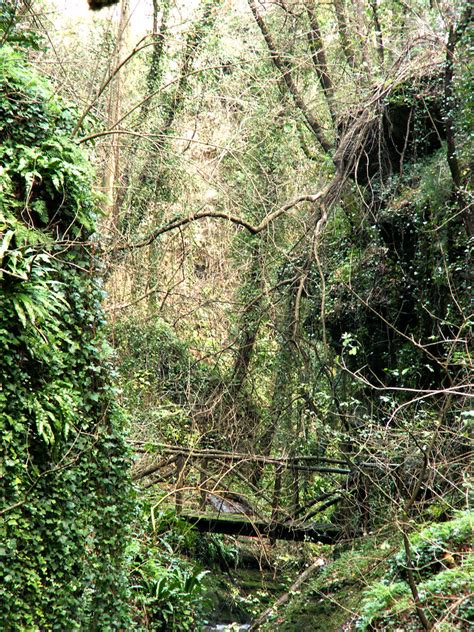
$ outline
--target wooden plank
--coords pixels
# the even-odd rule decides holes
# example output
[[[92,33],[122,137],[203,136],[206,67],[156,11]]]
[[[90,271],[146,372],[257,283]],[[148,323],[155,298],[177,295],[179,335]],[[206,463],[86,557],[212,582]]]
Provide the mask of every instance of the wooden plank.
[[[176,514],[181,514],[183,505],[183,498],[182,489],[184,478],[185,460],[183,455],[179,455],[176,464],[176,483],[175,504]]]
[[[326,544],[334,544],[341,538],[341,532],[331,524],[314,524],[304,528],[278,523],[269,523],[258,521],[246,521],[229,518],[205,516],[194,514],[181,514],[181,518],[189,522],[200,532],[219,533],[237,536],[260,537],[293,541],[302,541],[306,540]]]
[[[300,507],[300,500],[299,487],[300,483],[299,470],[296,468],[292,468],[292,508],[291,512],[293,516],[297,515]]]
[[[206,485],[208,478],[207,472],[208,466],[208,460],[204,458],[203,467],[200,471],[200,496],[199,509],[204,511],[206,504]]]
[[[278,516],[281,500],[281,490],[282,468],[281,464],[275,468],[275,475],[273,495],[272,504],[272,514],[271,518],[274,523],[278,521]]]
[[[277,523],[279,516],[279,511],[281,499],[281,488],[282,472],[283,468],[282,465],[277,465],[275,468],[275,475],[273,495],[272,502],[272,506],[271,521],[273,524]],[[270,543],[273,547],[277,539],[272,535],[270,537]]]

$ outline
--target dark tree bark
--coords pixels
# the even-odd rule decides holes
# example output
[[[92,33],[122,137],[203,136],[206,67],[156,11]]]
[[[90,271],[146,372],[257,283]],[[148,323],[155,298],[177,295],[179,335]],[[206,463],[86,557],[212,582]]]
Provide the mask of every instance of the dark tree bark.
[[[379,17],[378,7],[377,0],[370,0],[370,4],[372,12],[375,30],[376,41],[377,45],[376,47],[378,58],[379,56],[380,65],[383,66],[384,62],[384,49],[382,29]]]
[[[331,78],[329,73],[325,49],[323,42],[319,22],[314,7],[314,0],[305,0],[305,5],[310,27],[308,31],[308,40],[313,62],[322,88],[327,101],[331,117],[334,124],[336,120],[334,105],[334,90]]]
[[[349,33],[345,9],[345,4],[344,0],[334,0],[334,6],[338,28],[339,36],[344,54],[350,66],[354,68],[356,64],[356,60],[354,50],[348,34]]]
[[[472,23],[472,6],[467,6],[457,26],[451,25],[449,30],[446,51],[446,57],[444,79],[444,96],[445,122],[447,146],[447,160],[454,186],[454,194],[462,215],[466,231],[469,238],[474,237],[474,212],[473,205],[467,202],[462,189],[462,182],[461,169],[458,161],[453,113],[455,102],[455,96],[453,83],[454,75],[455,48],[460,38],[464,32]]]
[[[245,308],[241,318],[241,332],[238,343],[231,380],[231,392],[234,397],[240,393],[246,380],[253,355],[261,319],[262,307],[262,302],[263,278],[260,243],[256,242],[252,247],[252,262],[248,282],[252,288],[256,289],[258,294],[257,298],[251,301]]]
[[[149,95],[155,92],[158,88],[160,84],[162,75],[162,63],[167,25],[170,7],[170,0],[163,0],[163,2],[158,2],[158,0],[153,0],[153,33],[152,37],[154,43],[150,65],[147,76],[147,91]],[[145,121],[148,115],[151,101],[147,99],[143,104],[141,110],[141,125]],[[158,24],[158,16],[161,9],[161,18]]]

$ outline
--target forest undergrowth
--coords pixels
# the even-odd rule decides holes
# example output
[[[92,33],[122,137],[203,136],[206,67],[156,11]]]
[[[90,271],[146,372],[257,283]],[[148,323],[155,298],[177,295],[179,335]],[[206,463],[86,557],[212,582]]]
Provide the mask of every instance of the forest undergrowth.
[[[67,3],[62,0],[4,0],[0,5],[0,405],[2,503],[0,507],[0,628],[7,630],[162,630],[271,629],[295,631],[469,630],[474,620],[472,536],[472,248],[474,231],[472,189],[472,6],[462,0],[369,0],[318,2],[311,0],[126,0]]]

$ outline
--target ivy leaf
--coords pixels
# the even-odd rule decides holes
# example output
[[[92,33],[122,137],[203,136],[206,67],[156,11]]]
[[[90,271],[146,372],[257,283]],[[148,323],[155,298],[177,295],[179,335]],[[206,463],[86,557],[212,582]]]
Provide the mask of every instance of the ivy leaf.
[[[0,247],[0,265],[2,264],[3,258],[9,247],[12,239],[16,231],[12,230],[8,230],[4,235]]]

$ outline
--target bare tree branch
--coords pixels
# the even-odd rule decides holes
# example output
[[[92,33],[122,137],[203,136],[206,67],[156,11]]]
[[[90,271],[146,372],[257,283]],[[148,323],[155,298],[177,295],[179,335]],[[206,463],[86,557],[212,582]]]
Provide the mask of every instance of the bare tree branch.
[[[156,229],[149,235],[145,238],[137,242],[123,246],[112,248],[113,252],[119,252],[127,250],[132,250],[150,245],[154,241],[163,234],[187,225],[195,221],[206,218],[223,219],[244,228],[253,235],[255,235],[263,231],[276,219],[302,202],[309,202],[314,203],[321,199],[325,195],[329,188],[329,187],[315,194],[307,194],[299,196],[290,202],[267,215],[258,225],[254,225],[244,219],[222,211],[212,210],[200,210],[188,216],[175,218],[166,224]]]
[[[304,117],[308,126],[312,131],[325,153],[330,154],[332,150],[332,145],[325,136],[321,125],[315,117],[302,97],[300,92],[294,81],[289,67],[277,50],[276,45],[270,32],[257,7],[255,0],[248,0],[249,5],[251,10],[269,49],[271,59],[275,66],[280,72],[291,95],[296,106]]]

